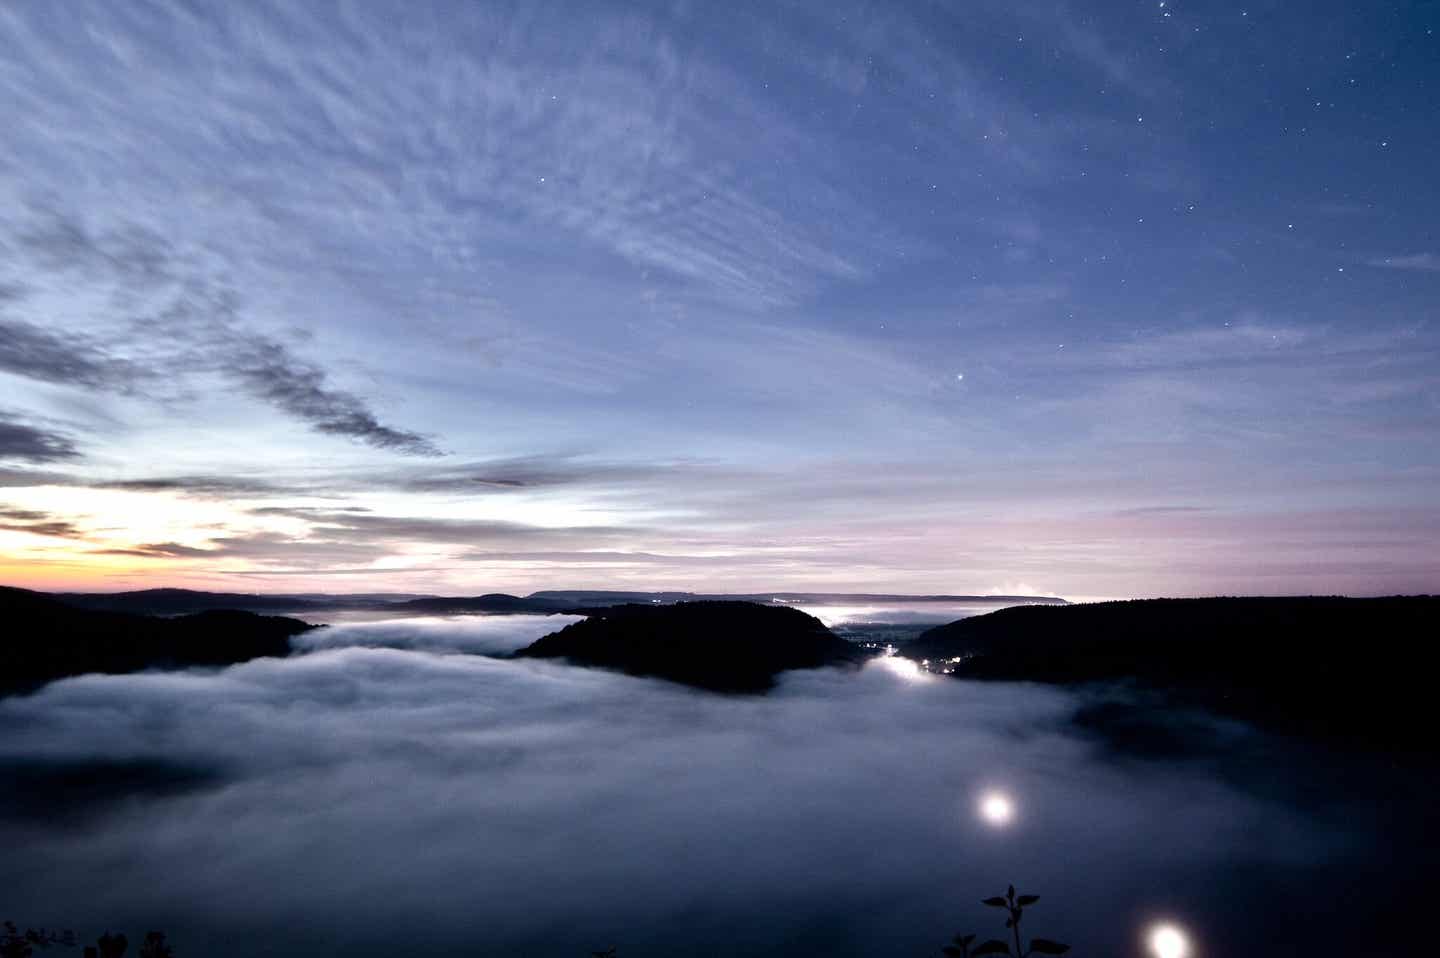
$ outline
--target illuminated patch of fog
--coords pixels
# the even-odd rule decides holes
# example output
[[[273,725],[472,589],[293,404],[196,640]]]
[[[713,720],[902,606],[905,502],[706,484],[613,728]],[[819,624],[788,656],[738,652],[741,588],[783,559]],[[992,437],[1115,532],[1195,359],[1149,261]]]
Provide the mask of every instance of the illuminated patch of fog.
[[[994,611],[1006,604],[946,603],[915,602],[898,606],[894,604],[848,605],[798,604],[797,608],[819,619],[829,628],[877,624],[927,626],[944,624],[962,618]]]
[[[909,683],[917,683],[929,681],[931,677],[921,668],[920,664],[907,658],[892,654],[881,656],[868,663],[869,667],[885,671]]]
[[[581,955],[617,944],[625,958],[716,952],[743,955],[929,953],[959,928],[987,930],[977,901],[1011,880],[1046,896],[1035,932],[1114,953],[1139,933],[1123,919],[1163,894],[1211,888],[1216,869],[1291,866],[1329,858],[1347,841],[1185,764],[1143,769],[1098,760],[1093,746],[1061,731],[1074,699],[1049,689],[901,678],[882,659],[862,669],[788,672],[769,696],[730,697],[559,663],[450,654],[454,648],[501,648],[543,623],[470,617],[327,629],[309,643],[361,642],[209,672],[81,677],[56,683],[29,697],[0,700],[0,762],[6,769],[175,768],[168,790],[136,793],[63,819],[32,803],[0,813],[10,884],[4,905],[16,920],[85,930],[166,928],[181,954],[380,957],[399,953]],[[1024,800],[1025,814],[1004,830],[957,811],[997,778]]]

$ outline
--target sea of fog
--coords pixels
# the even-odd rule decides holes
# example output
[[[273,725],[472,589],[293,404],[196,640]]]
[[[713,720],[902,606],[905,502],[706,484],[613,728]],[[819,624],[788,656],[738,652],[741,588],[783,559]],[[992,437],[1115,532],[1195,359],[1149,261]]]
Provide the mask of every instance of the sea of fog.
[[[207,671],[76,677],[0,703],[0,834],[8,877],[0,889],[0,917],[81,931],[166,929],[181,956],[583,955],[616,945],[619,955],[932,955],[956,931],[1003,935],[1003,915],[978,903],[1011,883],[1043,897],[1026,919],[1035,933],[1073,943],[1076,956],[1139,956],[1142,931],[1160,919],[1182,923],[1210,955],[1327,953],[1336,943],[1379,942],[1398,931],[1387,901],[1424,875],[1429,807],[1401,769],[1273,741],[1237,726],[1216,725],[1211,748],[1190,755],[1132,754],[1071,723],[1083,701],[1070,692],[1019,684],[982,684],[927,677],[883,659],[856,671],[789,672],[769,696],[732,698],[556,662],[496,658],[569,621],[565,616],[473,616],[340,622],[299,638],[297,655]],[[999,793],[1011,804],[1008,821],[991,821],[979,804]]]

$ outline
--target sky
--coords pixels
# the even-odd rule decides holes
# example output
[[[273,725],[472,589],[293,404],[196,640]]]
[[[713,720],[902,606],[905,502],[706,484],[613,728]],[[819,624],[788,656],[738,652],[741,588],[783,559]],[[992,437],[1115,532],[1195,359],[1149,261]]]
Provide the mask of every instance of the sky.
[[[468,593],[559,588],[789,589],[1102,596],[1440,591],[1440,121],[1440,4],[1433,2],[1072,2],[1001,0],[945,3],[76,3],[0,3],[0,581],[39,588]]]

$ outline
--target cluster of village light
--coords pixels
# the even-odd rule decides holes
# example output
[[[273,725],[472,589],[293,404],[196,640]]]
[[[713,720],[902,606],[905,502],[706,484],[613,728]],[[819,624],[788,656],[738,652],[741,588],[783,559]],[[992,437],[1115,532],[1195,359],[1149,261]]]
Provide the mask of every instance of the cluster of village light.
[[[927,659],[921,660],[920,667],[927,672],[938,672],[942,674],[953,674],[956,666],[964,661],[966,657],[962,656],[956,656],[952,658],[936,660],[932,666],[932,660]]]
[[[877,652],[881,664],[890,671],[902,677],[917,679],[928,673],[953,675],[956,666],[966,660],[966,655],[934,660],[926,659],[917,661],[898,654],[898,649],[894,644],[865,643],[863,647]]]

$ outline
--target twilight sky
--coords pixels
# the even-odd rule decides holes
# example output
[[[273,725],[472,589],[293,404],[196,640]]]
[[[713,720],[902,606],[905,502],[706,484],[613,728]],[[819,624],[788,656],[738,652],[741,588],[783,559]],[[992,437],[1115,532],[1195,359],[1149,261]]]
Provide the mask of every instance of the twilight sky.
[[[0,3],[0,582],[41,587],[114,589],[169,585],[251,591],[524,591],[548,587],[1044,592],[1065,595],[1440,591],[1440,3],[1319,0],[1222,4],[1032,0],[770,3]]]

